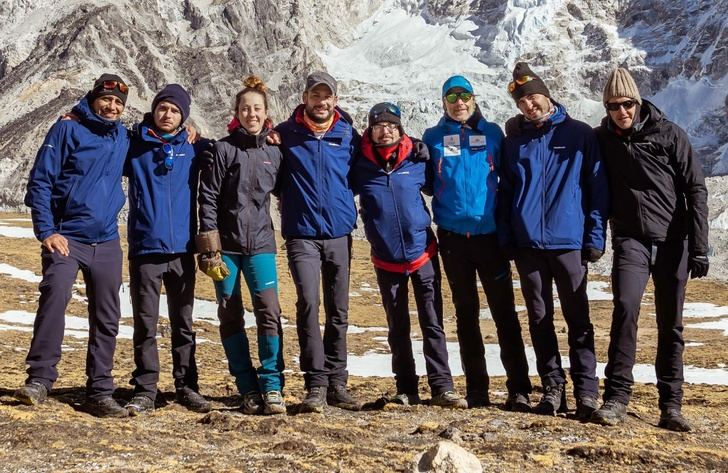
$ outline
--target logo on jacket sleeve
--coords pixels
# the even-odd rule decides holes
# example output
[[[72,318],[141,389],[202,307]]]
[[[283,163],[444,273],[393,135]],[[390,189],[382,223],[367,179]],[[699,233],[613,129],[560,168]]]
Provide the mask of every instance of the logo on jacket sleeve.
[[[445,135],[443,138],[443,146],[444,156],[460,156],[460,138],[457,134],[455,135]]]

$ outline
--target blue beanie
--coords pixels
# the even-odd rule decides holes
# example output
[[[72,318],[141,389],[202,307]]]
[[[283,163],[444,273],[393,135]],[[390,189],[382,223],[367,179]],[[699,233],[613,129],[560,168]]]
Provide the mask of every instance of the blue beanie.
[[[442,87],[442,96],[444,97],[447,93],[447,92],[456,87],[464,89],[466,92],[473,93],[473,88],[470,82],[463,76],[459,75],[455,75],[446,80]]]
[[[187,91],[180,84],[167,84],[154,98],[152,104],[152,114],[161,101],[167,101],[177,106],[180,110],[183,124],[188,117],[190,112],[191,99]]]

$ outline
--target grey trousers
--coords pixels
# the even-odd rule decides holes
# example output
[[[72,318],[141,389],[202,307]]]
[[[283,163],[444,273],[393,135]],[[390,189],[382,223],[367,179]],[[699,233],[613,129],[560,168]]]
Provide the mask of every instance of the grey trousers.
[[[286,241],[289,267],[297,291],[296,320],[300,349],[300,365],[304,375],[306,389],[319,386],[345,385],[348,379],[346,334],[348,326],[349,287],[351,250],[351,235],[331,239],[313,239],[291,238]],[[325,315],[325,322],[323,338],[319,327],[319,285],[323,283],[323,299]]]

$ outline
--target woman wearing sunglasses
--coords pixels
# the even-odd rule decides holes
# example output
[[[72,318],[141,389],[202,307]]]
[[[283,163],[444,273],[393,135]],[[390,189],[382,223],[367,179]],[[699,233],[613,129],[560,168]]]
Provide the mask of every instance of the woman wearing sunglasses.
[[[495,215],[495,201],[498,182],[497,170],[503,134],[499,126],[485,120],[478,107],[471,83],[463,76],[456,75],[449,78],[443,85],[441,94],[444,114],[437,125],[425,131],[423,138],[430,152],[430,170],[434,176],[432,205],[443,264],[451,289],[457,324],[457,333],[466,380],[466,398],[470,407],[483,407],[489,404],[489,379],[486,367],[484,346],[480,328],[480,303],[476,281],[479,276],[497,330],[502,362],[506,370],[508,395],[505,407],[510,410],[530,411],[528,396],[531,390],[523,341],[515,307],[510,265],[500,248],[496,234]]]
[[[220,332],[229,367],[243,400],[241,410],[247,414],[278,414],[287,411],[281,391],[284,384],[282,342],[276,261],[276,243],[270,212],[270,194],[275,190],[282,157],[278,147],[266,143],[269,132],[267,86],[254,75],[244,80],[244,87],[235,97],[235,117],[228,127],[230,134],[215,144],[212,167],[203,167],[200,178],[199,201],[200,232],[197,237],[197,249],[200,254],[200,270],[213,277],[219,305]],[[241,274],[251,294],[257,327],[258,355],[261,365],[257,370],[253,367],[248,340],[244,326],[241,287]]]
[[[428,158],[427,148],[423,143],[406,135],[402,127],[400,109],[392,103],[379,103],[372,108],[368,116],[369,126],[363,134],[361,145],[352,173],[352,187],[360,196],[360,212],[371,247],[371,258],[375,269],[389,328],[388,340],[392,354],[392,369],[395,375],[397,392],[391,401],[406,405],[419,404],[418,381],[410,336],[410,319],[408,299],[408,284],[412,283],[423,340],[427,374],[432,396],[431,405],[454,408],[467,408],[467,402],[454,391],[443,327],[441,280],[435,236],[430,228],[430,215],[421,192],[426,191],[426,165]]]

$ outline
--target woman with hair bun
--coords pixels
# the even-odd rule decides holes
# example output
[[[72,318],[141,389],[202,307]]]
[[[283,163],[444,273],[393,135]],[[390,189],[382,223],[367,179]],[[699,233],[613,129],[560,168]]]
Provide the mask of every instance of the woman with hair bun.
[[[266,142],[269,131],[267,88],[259,77],[249,76],[235,99],[235,115],[228,127],[229,135],[215,143],[212,165],[202,169],[200,177],[199,198],[200,232],[196,238],[200,269],[213,278],[219,306],[220,332],[229,367],[243,400],[241,410],[247,414],[277,414],[286,412],[282,391],[284,385],[282,343],[276,262],[276,243],[270,212],[270,194],[275,190],[282,157],[278,147]],[[241,290],[241,273],[251,294],[257,327],[259,368],[253,368],[248,340],[244,326]]]

